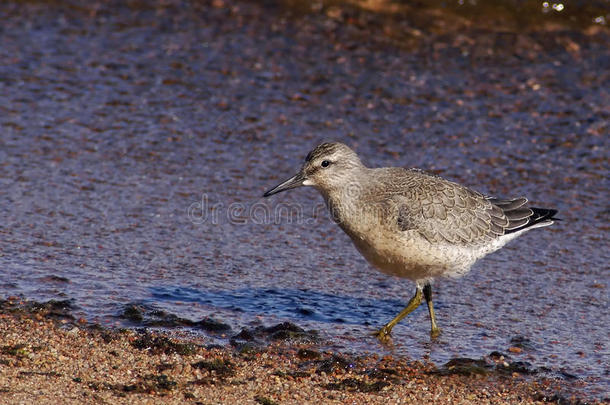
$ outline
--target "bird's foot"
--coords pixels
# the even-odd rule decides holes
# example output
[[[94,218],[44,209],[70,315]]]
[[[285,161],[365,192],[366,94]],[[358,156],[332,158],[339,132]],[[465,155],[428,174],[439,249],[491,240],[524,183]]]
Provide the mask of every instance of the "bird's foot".
[[[391,343],[391,328],[390,328],[386,325],[377,331],[372,333],[381,343],[386,344]]]
[[[430,337],[433,339],[438,338],[441,333],[441,329],[437,327],[433,328],[432,328],[430,333]]]

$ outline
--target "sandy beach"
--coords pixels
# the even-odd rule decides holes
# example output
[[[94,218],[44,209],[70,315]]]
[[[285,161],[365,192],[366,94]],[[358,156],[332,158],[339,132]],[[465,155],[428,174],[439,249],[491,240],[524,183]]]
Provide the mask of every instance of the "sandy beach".
[[[241,345],[207,346],[204,339],[179,339],[141,329],[112,331],[74,319],[56,302],[44,304],[21,302],[14,297],[3,302],[0,317],[0,400],[3,404],[75,404],[79,403],[182,404],[361,404],[541,404],[545,403],[568,404],[590,403],[560,393],[562,382],[504,368],[505,361],[497,358],[497,365],[472,362],[458,361],[439,369],[432,365],[391,356],[350,356],[322,350],[314,343],[306,343],[297,325],[288,324],[273,327],[273,341],[265,346]]]

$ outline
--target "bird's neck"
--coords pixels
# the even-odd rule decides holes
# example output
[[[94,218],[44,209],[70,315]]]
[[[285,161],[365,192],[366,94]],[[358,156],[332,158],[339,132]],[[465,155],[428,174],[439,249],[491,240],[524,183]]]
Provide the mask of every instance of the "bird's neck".
[[[369,182],[368,174],[368,169],[362,166],[362,170],[352,171],[341,178],[341,181],[337,181],[331,186],[318,189],[324,198],[329,209],[332,217],[341,227],[345,229],[346,224],[350,223],[352,218],[359,216],[359,212],[362,208],[362,200],[368,189],[367,185]]]

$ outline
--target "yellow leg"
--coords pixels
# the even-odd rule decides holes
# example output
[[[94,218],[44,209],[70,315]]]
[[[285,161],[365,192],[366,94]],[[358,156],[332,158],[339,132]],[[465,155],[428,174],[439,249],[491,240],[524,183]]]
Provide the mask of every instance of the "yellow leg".
[[[407,305],[398,315],[383,327],[377,332],[375,334],[379,340],[384,341],[388,340],[392,329],[397,323],[414,310],[419,306],[422,300],[422,288],[418,285],[416,289],[416,292]]]
[[[431,330],[430,334],[432,338],[436,337],[440,334],[440,330],[438,327],[436,322],[434,309],[432,299],[432,294],[431,285],[428,283],[424,286],[423,291],[427,304],[429,312],[431,324]]]

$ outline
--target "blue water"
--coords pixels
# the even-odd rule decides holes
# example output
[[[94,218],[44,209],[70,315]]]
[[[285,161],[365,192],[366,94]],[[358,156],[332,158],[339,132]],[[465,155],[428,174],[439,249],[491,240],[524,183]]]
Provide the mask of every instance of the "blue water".
[[[241,4],[237,11],[224,8],[103,8],[94,14],[60,5],[31,4],[2,4],[0,46],[0,255],[0,296],[18,295],[31,300],[73,299],[76,315],[111,327],[125,324],[118,316],[129,303],[143,303],[195,321],[209,315],[229,324],[234,332],[251,325],[288,321],[318,331],[330,347],[352,352],[387,352],[442,363],[455,356],[480,358],[494,351],[506,352],[515,337],[528,339],[528,348],[512,358],[576,376],[587,394],[606,397],[609,380],[608,317],[608,139],[610,115],[610,43],[563,33],[581,47],[575,54],[549,36],[530,39],[548,45],[532,56],[517,45],[479,56],[455,48],[450,39],[437,39],[444,47],[405,50],[372,35],[364,41],[350,25],[338,25],[323,16],[304,16],[291,21],[255,4]],[[367,265],[326,212],[321,197],[312,189],[296,190],[263,200],[261,193],[296,172],[308,150],[323,140],[340,140],[354,147],[369,166],[419,166],[489,194],[509,197],[528,196],[534,205],[559,209],[562,221],[549,228],[535,230],[477,264],[465,278],[438,281],[433,289],[442,336],[431,343],[427,311],[423,305],[395,328],[393,350],[380,345],[369,334],[400,311],[415,289],[408,281],[385,276]]]

